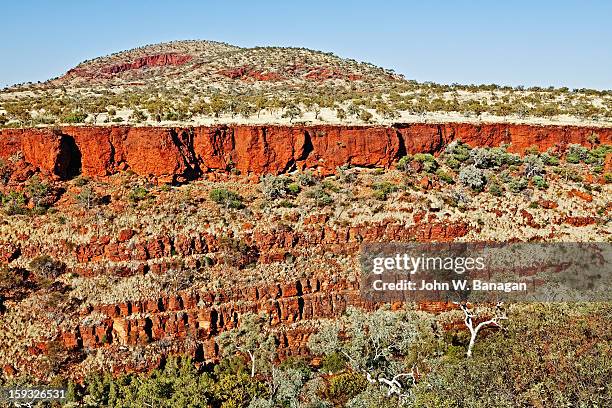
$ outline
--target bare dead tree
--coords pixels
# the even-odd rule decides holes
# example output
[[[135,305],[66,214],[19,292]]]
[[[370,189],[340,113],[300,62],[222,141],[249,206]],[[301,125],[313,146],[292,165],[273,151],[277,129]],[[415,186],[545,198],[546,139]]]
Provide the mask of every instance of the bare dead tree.
[[[388,387],[387,396],[396,395],[401,398],[411,395],[405,391],[402,384],[399,380],[402,377],[406,377],[410,378],[411,382],[411,386],[415,386],[419,377],[419,373],[417,365],[413,365],[410,373],[401,373],[394,376],[390,381],[382,376],[378,378],[378,382],[387,386]],[[371,378],[368,374],[368,381],[373,382]]]
[[[417,339],[418,327],[417,317],[407,312],[397,312],[383,308],[371,313],[349,307],[346,314],[338,321],[330,321],[322,326],[318,332],[312,335],[309,341],[309,349],[317,354],[328,355],[335,353],[342,354],[347,360],[351,369],[362,374],[369,383],[377,386],[384,390],[387,396],[397,396],[401,401],[411,397],[414,385],[419,381],[419,371],[416,364],[410,368],[405,366],[405,357]]]
[[[410,378],[411,386],[415,386],[420,375],[417,365],[415,364],[411,367],[411,372],[407,373],[401,373],[396,375],[390,379],[386,378],[380,374],[373,376],[368,369],[360,367],[359,369],[365,376],[368,382],[372,384],[376,384],[378,383],[387,387],[387,396],[397,395],[400,398],[405,398],[410,396],[410,390],[406,390],[407,386],[399,381],[400,378],[405,377]],[[352,362],[357,362],[349,354],[344,351],[340,352]]]
[[[472,356],[473,348],[478,334],[483,328],[492,327],[501,328],[500,321],[508,319],[502,308],[503,302],[497,302],[495,309],[495,314],[491,319],[481,322],[474,327],[474,323],[476,316],[473,311],[468,310],[467,303],[456,303],[454,304],[458,304],[464,313],[464,322],[467,328],[469,329],[471,336],[466,355],[470,359]]]

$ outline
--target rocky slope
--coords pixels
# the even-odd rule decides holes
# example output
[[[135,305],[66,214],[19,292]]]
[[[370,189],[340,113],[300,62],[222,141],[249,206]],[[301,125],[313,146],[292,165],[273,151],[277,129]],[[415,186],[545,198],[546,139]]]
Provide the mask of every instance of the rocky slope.
[[[516,189],[511,180],[499,191],[474,192],[448,178],[456,177],[445,147],[459,139],[473,146],[509,144],[508,151],[522,154],[548,150],[563,161],[567,145],[578,144],[598,148],[612,143],[612,129],[601,128],[449,123],[362,127],[302,126],[132,127],[65,127],[53,129],[4,129],[0,134],[3,211],[0,224],[0,262],[3,291],[0,297],[0,364],[5,378],[28,374],[46,378],[54,373],[82,378],[94,370],[145,370],[156,366],[165,355],[187,352],[201,362],[215,361],[219,352],[214,340],[219,333],[238,324],[241,315],[249,311],[265,313],[278,335],[280,357],[307,354],[306,341],[321,319],[338,316],[350,305],[370,309],[377,307],[359,295],[358,251],[363,242],[414,241],[589,241],[609,239],[610,188],[603,174],[610,169],[610,156],[588,156],[540,169],[549,184],[537,186],[533,179]],[[410,169],[397,170],[398,158],[415,153],[434,153],[446,174],[425,171],[416,161]],[[524,173],[522,161],[508,153],[515,163],[491,169],[488,178],[520,179]],[[259,175],[281,174],[282,185],[298,184],[292,191],[274,192]],[[241,199],[240,206],[214,202],[213,192],[220,189],[233,190]],[[422,304],[421,309],[438,312],[451,308],[444,304]],[[44,205],[38,195],[41,180],[47,185]]]

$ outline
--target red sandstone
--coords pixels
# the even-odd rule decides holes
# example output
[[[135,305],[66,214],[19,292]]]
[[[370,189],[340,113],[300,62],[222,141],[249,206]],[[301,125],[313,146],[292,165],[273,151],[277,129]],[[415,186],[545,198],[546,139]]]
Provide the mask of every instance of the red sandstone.
[[[473,146],[495,146],[505,143],[510,144],[509,151],[520,153],[534,146],[541,150],[563,147],[571,143],[588,145],[587,137],[595,131],[603,144],[612,144],[612,128],[594,128],[586,127],[448,123],[444,124],[408,124],[391,127],[373,126],[228,126],[171,128],[167,127],[134,127],[122,126],[100,127],[64,127],[53,132],[47,129],[5,129],[0,131],[0,158],[5,158],[21,150],[27,163],[47,174],[63,178],[80,169],[83,175],[98,177],[129,169],[140,175],[156,177],[159,181],[181,181],[197,178],[207,171],[226,171],[234,168],[247,175],[278,174],[297,169],[311,169],[326,175],[334,173],[338,165],[349,164],[356,166],[388,168],[405,153],[438,153],[452,140],[461,140]]]

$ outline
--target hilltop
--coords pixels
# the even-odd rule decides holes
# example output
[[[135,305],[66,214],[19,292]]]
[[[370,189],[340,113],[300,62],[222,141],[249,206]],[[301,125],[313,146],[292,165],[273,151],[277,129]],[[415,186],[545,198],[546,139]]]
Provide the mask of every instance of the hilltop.
[[[243,48],[214,41],[175,41],[136,48],[83,62],[59,77],[41,83],[16,85],[0,91],[0,124],[8,127],[84,123],[101,125],[106,123],[185,124],[206,125],[224,123],[257,124],[358,124],[431,121],[440,122],[502,122],[609,126],[612,115],[612,92],[582,89],[505,87],[496,85],[444,85],[412,81],[388,69],[323,52],[301,48],[273,47]]]
[[[386,70],[373,65],[340,58],[332,54],[300,48],[270,47],[242,48],[222,43],[207,41],[179,41],[146,46],[84,62],[69,71],[63,76],[49,82],[53,86],[154,86],[161,81],[167,81],[166,86],[184,85],[202,91],[207,84],[217,90],[235,91],[240,90],[245,92],[257,88],[264,90],[288,84],[296,89],[320,81],[346,82],[359,80],[360,84],[379,84],[387,86],[403,78]]]

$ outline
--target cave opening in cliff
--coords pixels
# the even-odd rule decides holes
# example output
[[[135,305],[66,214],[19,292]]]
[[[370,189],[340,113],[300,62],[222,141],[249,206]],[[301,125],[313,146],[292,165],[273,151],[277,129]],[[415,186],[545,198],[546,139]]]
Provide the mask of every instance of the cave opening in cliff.
[[[61,159],[59,162],[61,167],[58,172],[58,175],[63,178],[68,180],[76,177],[80,175],[82,170],[82,154],[73,137],[68,135],[62,135],[61,142]]]

